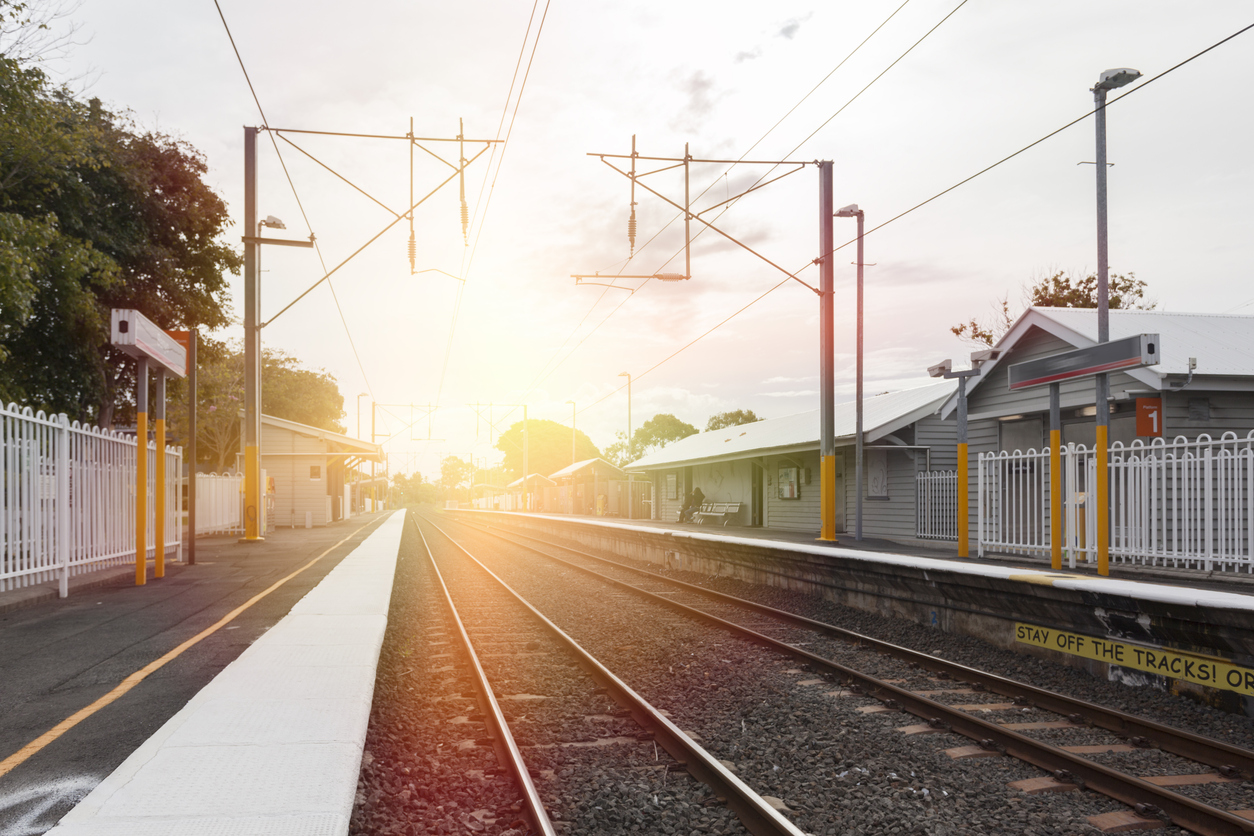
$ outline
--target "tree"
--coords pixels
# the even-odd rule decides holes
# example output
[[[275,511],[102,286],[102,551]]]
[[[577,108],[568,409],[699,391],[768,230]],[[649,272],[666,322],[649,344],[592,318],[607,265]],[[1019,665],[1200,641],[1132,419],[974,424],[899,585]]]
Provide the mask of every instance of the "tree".
[[[441,470],[440,487],[446,499],[458,499],[459,492],[463,489],[468,478],[473,473],[473,464],[458,457],[450,456],[441,460]]]
[[[0,220],[0,357],[0,398],[19,400],[33,407],[111,426],[115,404],[133,409],[135,363],[109,346],[109,309],[116,307],[136,308],[165,329],[191,325],[214,328],[228,324],[226,273],[237,272],[243,260],[219,239],[230,222],[225,203],[202,182],[207,166],[195,148],[165,135],[137,131],[128,120],[106,111],[97,100],[80,103],[66,89],[52,85],[42,71],[0,54]],[[0,31],[27,7],[0,0]]]
[[[236,454],[240,451],[241,412],[243,408],[244,358],[240,346],[202,337],[198,345],[198,389],[197,458],[199,463],[211,464],[219,471],[234,467]],[[296,359],[278,350],[264,349],[262,373],[262,410],[264,414],[343,434],[343,399],[335,379],[324,370],[313,371],[301,367]],[[183,445],[187,436],[186,413],[187,394],[186,381],[178,381],[170,386],[167,411],[170,443]]]
[[[1098,307],[1098,290],[1096,273],[1077,279],[1063,270],[1023,287],[1024,306],[1079,308],[1094,309]],[[993,317],[983,322],[973,318],[950,329],[956,336],[973,345],[993,346],[1012,326],[1017,317],[1011,315],[1008,296],[993,301]],[[1131,309],[1146,310],[1155,308],[1158,302],[1145,298],[1146,282],[1136,279],[1132,272],[1126,275],[1110,274],[1108,281],[1108,309]]]
[[[571,455],[572,429],[554,421],[540,419],[527,421],[528,459],[528,469],[533,473],[548,475],[572,464]],[[516,423],[499,436],[496,447],[504,453],[504,468],[516,477],[522,475],[523,441],[523,422]],[[576,431],[576,461],[602,457],[601,453],[585,433]]]
[[[761,420],[752,410],[739,409],[732,411],[715,414],[707,420],[706,432],[725,428],[757,422]]]
[[[438,503],[440,498],[439,488],[434,484],[425,481],[421,473],[416,473],[409,475],[402,473],[397,473],[392,478],[394,488],[399,494],[401,504],[410,505],[434,505]]]
[[[645,422],[633,435],[633,448],[638,448],[641,455],[663,447],[671,442],[698,433],[697,428],[668,413],[660,413]]]

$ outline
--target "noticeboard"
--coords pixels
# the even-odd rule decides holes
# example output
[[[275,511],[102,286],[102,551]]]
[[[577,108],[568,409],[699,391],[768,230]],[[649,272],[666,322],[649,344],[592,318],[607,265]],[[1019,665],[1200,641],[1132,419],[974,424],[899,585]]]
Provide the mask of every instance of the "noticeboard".
[[[1013,391],[1076,378],[1093,376],[1118,370],[1158,364],[1161,357],[1158,334],[1142,334],[1011,365],[1008,370],[1009,389]]]
[[[162,369],[181,378],[187,375],[187,351],[178,341],[136,310],[130,309],[113,309],[111,313],[111,344],[125,353],[137,358],[146,358]]]

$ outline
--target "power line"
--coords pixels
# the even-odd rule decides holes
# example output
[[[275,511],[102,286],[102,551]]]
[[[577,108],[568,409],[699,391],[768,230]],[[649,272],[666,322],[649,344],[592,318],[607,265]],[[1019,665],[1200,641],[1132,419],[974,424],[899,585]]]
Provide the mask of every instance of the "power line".
[[[508,145],[526,87],[545,23],[551,0],[546,0],[546,5],[537,28],[526,70],[519,86],[519,92],[514,104],[514,109],[506,135],[501,147],[501,152],[484,207],[483,213],[476,228],[475,243],[462,271],[463,279],[468,278],[478,246],[496,184],[504,161]],[[437,390],[436,405],[439,405],[451,355],[455,333],[465,287],[465,280],[459,287],[452,318],[447,346]],[[539,1],[535,0],[533,5],[532,18]],[[523,48],[525,51],[527,34],[525,32]],[[500,139],[500,123],[496,137]],[[514,78],[516,78],[518,66],[516,65]],[[528,34],[531,29],[529,19]],[[509,98],[507,94],[506,111]]]
[[[271,141],[281,166],[306,225],[312,234],[312,227],[304,207],[273,134],[269,129],[268,120],[234,39],[218,0],[213,0],[242,72]],[[328,285],[355,358],[372,399],[374,399],[373,389],[356,347],[343,312],[332,284],[328,278]],[[315,238],[314,247],[325,275],[326,263]],[[247,234],[252,235],[253,231],[248,229]]]
[[[908,215],[1002,164],[1014,158],[1095,114],[1094,109],[955,184],[869,230],[863,232],[863,237]],[[1254,28],[1251,24],[1152,77],[1141,84],[1110,100],[1107,107],[1140,90],[1242,34]],[[633,381],[646,375],[672,359],[776,290],[789,280],[785,279],[717,324],[644,371],[633,375]],[[855,238],[820,256],[825,258],[856,242]],[[586,409],[598,405],[624,388],[620,387],[589,405]],[[808,265],[795,272],[801,273]]]

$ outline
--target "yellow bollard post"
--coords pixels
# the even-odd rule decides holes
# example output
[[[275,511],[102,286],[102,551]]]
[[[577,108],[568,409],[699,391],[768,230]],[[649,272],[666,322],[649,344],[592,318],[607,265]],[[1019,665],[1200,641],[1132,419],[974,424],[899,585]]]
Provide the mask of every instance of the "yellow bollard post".
[[[830,542],[835,541],[835,455],[826,455],[821,458],[820,467],[821,529],[820,540]]]
[[[157,373],[155,416],[156,444],[155,449],[154,540],[155,553],[154,578],[164,578],[166,496],[165,495],[165,447],[166,443],[165,426],[165,374],[163,369],[158,368]]]
[[[136,552],[135,581],[136,585],[146,585],[147,475],[147,442],[148,360],[141,358],[137,360],[137,375],[136,398],[137,409],[136,440],[137,444],[136,455]]]
[[[957,484],[958,490],[957,517],[958,539],[958,556],[964,558],[969,557],[969,534],[968,479],[968,445],[965,441],[957,444]]]
[[[1098,573],[1103,576],[1109,576],[1109,487],[1108,464],[1108,427],[1104,424],[1098,424],[1096,428],[1095,454],[1097,458],[1096,465],[1096,494]]]

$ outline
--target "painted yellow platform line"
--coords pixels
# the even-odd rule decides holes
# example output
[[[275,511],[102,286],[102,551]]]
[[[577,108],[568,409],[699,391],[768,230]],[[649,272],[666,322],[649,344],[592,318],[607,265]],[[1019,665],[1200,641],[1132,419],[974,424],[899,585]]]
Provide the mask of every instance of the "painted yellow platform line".
[[[0,762],[0,778],[6,775],[79,724],[126,694],[150,675],[178,657],[187,650],[220,630],[245,611],[314,565],[324,557],[349,540],[371,523],[366,523],[299,568],[225,615],[217,622],[125,678],[121,683],[104,695],[59,723],[12,755]]]

